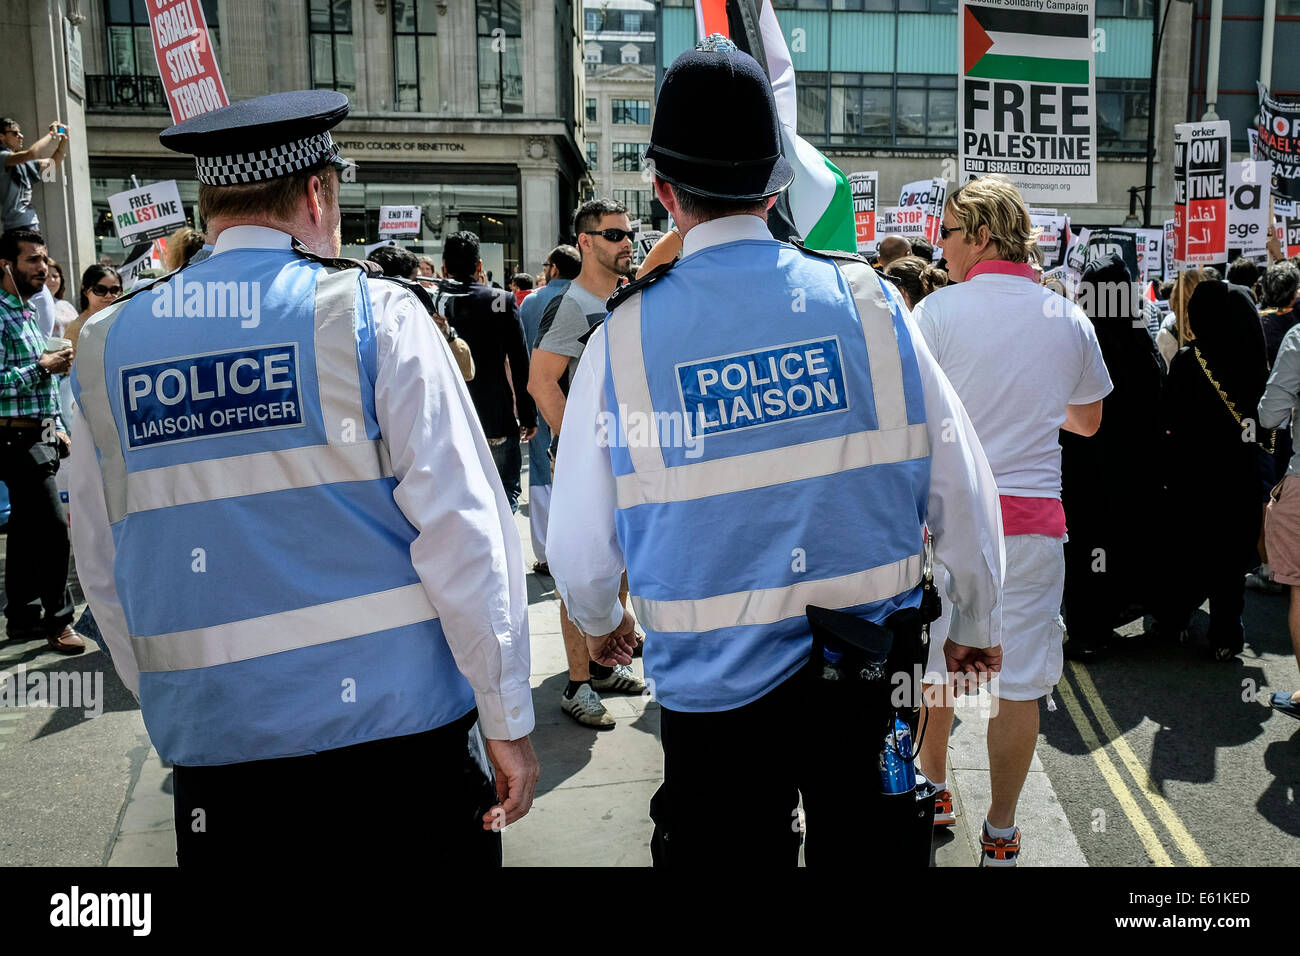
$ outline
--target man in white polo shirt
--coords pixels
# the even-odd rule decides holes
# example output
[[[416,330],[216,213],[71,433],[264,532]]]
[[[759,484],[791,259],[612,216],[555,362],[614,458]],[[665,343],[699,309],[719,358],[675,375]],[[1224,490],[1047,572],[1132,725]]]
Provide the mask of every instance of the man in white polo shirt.
[[[1077,307],[1037,283],[1029,261],[1035,242],[1028,213],[1017,189],[999,176],[974,180],[954,193],[945,206],[941,242],[953,285],[936,290],[917,305],[912,315],[931,351],[964,403],[993,471],[1001,500],[1006,556],[1002,615],[1003,667],[991,686],[994,708],[988,731],[992,799],[981,834],[983,866],[1015,866],[1021,845],[1014,810],[1034,753],[1039,723],[1039,699],[1049,694],[1062,673],[1063,629],[1059,615],[1063,590],[1065,517],[1061,502],[1059,428],[1089,437],[1100,427],[1103,397],[1113,389],[1092,325]],[[951,798],[946,793],[946,750],[953,719],[952,706],[932,706],[921,754],[922,769],[942,790],[937,822],[951,822]],[[965,626],[961,606],[944,613],[955,635]],[[931,653],[930,674],[945,672],[942,656]],[[943,646],[943,620],[932,633],[931,648]],[[930,700],[940,688],[928,684]]]

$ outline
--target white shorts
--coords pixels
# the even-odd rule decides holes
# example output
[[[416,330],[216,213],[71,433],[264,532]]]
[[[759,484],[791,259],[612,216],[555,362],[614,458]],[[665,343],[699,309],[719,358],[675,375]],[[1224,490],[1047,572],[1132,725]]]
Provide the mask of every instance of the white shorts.
[[[992,694],[1006,700],[1035,700],[1048,694],[1062,675],[1064,624],[1060,616],[1065,570],[1063,539],[1039,535],[1014,535],[1005,538],[1006,563],[1002,612],[1003,661],[1001,671],[988,686]],[[948,673],[942,646],[949,635],[960,644],[960,633],[949,633],[953,626],[952,606],[948,594],[948,572],[936,563],[935,575],[943,605],[941,617],[931,625],[926,683],[941,683],[933,677]]]

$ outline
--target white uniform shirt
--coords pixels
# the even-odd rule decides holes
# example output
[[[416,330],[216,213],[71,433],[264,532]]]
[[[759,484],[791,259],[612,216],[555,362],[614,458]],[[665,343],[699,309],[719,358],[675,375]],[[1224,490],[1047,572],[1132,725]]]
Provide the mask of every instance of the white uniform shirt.
[[[626,562],[615,531],[616,487],[607,448],[601,447],[598,414],[604,410],[606,359],[605,327],[600,325],[589,340],[570,388],[552,493],[547,553],[558,591],[574,623],[587,634],[602,635],[614,630],[623,617],[617,597]],[[927,523],[936,541],[936,555],[951,571],[949,596],[965,619],[960,636],[969,646],[986,647],[1001,643],[1001,595],[1004,560],[1000,507],[993,476],[965,409],[904,310],[916,352],[924,398],[931,459],[931,476]],[[745,239],[772,239],[765,222],[759,217],[743,215],[716,219],[691,228],[684,237],[682,258],[709,246]]]
[[[411,559],[436,610],[456,663],[473,688],[482,732],[490,739],[518,739],[533,730],[526,588],[521,543],[468,392],[445,340],[413,295],[387,281],[370,281],[369,289],[377,346],[375,405],[381,435],[387,446],[397,484],[394,501],[419,534],[410,547]],[[139,675],[114,581],[115,548],[107,516],[98,457],[88,448],[71,457],[72,536],[79,580],[125,686],[138,695]],[[220,233],[213,255],[235,248],[290,249],[288,234],[257,226],[235,226]],[[91,434],[79,409],[73,411],[73,432],[89,444]],[[327,533],[320,546],[330,547]]]

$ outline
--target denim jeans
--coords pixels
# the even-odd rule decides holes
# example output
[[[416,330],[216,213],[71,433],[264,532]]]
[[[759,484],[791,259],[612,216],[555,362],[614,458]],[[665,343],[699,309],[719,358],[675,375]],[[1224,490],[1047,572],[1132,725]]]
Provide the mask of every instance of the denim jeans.
[[[512,513],[518,511],[518,500],[522,491],[521,484],[522,456],[519,436],[505,438],[501,443],[489,445],[504,488]]]

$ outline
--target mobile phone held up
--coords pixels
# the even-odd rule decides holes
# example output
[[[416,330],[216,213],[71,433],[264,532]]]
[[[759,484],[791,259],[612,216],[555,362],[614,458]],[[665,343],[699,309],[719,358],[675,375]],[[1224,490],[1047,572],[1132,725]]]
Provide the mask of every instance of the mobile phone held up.
[[[68,131],[67,127],[62,124],[56,124],[55,130],[58,135],[67,135]]]

